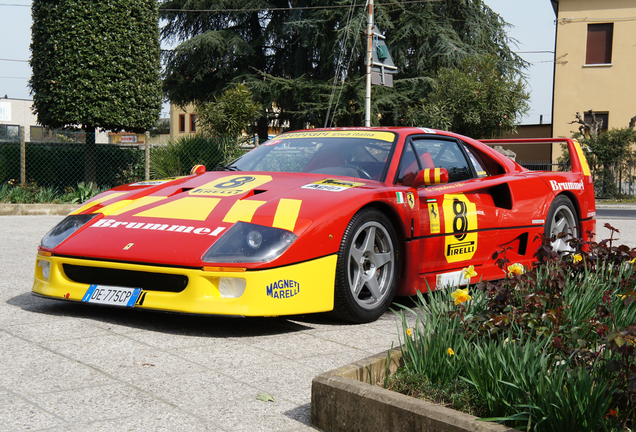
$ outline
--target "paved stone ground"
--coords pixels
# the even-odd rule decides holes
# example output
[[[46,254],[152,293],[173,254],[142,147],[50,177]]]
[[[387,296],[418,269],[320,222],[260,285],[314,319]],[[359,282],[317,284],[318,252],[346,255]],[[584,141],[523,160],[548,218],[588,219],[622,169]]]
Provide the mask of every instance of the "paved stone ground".
[[[315,430],[309,425],[311,380],[317,375],[387,349],[398,339],[395,318],[390,312],[377,322],[366,325],[344,325],[323,315],[310,315],[290,318],[227,318],[192,316],[98,307],[47,300],[30,295],[36,248],[42,236],[63,217],[59,216],[1,216],[0,221],[0,431],[36,430],[59,431],[302,431]],[[276,402],[263,402],[255,398],[261,392],[268,392]]]
[[[343,325],[323,315],[312,315],[289,318],[245,319],[191,316],[97,307],[40,299],[30,294],[37,245],[42,236],[63,217],[59,216],[0,216],[0,431],[42,430],[59,432],[64,431],[309,431],[311,380],[317,375],[387,349],[397,342],[396,318],[390,311],[375,323],[364,325]],[[618,242],[636,246],[636,235],[631,220],[598,220],[598,239],[610,236],[603,226],[606,221],[622,231]],[[276,402],[262,402],[255,398],[261,392],[268,392]]]

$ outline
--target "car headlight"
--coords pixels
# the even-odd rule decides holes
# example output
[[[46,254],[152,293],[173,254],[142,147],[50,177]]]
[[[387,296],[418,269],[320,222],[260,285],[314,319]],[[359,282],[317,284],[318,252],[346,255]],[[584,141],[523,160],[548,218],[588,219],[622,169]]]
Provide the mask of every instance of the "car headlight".
[[[297,238],[291,231],[243,222],[238,222],[210,247],[202,257],[202,261],[210,263],[244,263],[269,262],[279,257]]]
[[[43,237],[41,241],[41,247],[54,248],[60,244],[92,219],[100,215],[98,212],[94,214],[88,214],[72,215],[68,216],[58,224]]]

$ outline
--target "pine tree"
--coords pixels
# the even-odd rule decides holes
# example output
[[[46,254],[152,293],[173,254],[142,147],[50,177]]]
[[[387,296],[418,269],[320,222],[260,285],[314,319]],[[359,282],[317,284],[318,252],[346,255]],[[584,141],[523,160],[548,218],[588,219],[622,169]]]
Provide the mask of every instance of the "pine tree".
[[[168,0],[161,3],[161,15],[167,22],[161,33],[165,40],[182,42],[168,56],[164,88],[169,99],[178,104],[209,101],[231,83],[247,83],[255,98],[266,109],[259,123],[259,136],[266,135],[268,121],[277,120],[280,125],[288,124],[291,130],[307,125],[322,126],[330,112],[329,124],[340,126],[361,125],[364,119],[366,23],[367,17],[364,3],[355,4],[341,0],[299,0],[291,3],[278,0],[266,1],[239,0],[232,2],[232,10],[226,9],[227,2],[216,0]],[[511,42],[505,31],[506,23],[480,0],[443,0],[416,3],[376,2],[375,21],[385,35],[387,44],[399,72],[394,79],[394,88],[373,87],[373,122],[377,124],[401,124],[408,107],[431,92],[431,80],[440,68],[459,67],[464,59],[483,54],[494,55],[498,60],[498,69],[505,74],[521,74],[525,64],[509,47]],[[340,100],[336,108],[330,103],[334,80],[339,84],[333,100]]]

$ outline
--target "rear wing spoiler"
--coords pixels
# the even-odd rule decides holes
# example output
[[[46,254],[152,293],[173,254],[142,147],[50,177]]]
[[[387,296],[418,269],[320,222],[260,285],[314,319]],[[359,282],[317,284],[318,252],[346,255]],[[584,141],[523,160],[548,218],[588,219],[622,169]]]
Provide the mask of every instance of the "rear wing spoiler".
[[[590,182],[592,181],[591,172],[587,160],[579,142],[575,139],[567,138],[532,138],[530,139],[494,139],[478,140],[481,142],[489,146],[500,145],[521,145],[546,144],[565,143],[569,152],[571,171],[575,173],[582,173],[586,180]]]

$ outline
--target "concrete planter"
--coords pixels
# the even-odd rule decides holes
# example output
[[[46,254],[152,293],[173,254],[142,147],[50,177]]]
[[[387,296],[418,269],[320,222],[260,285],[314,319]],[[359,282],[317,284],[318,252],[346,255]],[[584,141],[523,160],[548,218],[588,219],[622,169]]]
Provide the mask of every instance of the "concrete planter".
[[[79,206],[76,204],[0,204],[0,215],[67,215]]]
[[[403,365],[401,350],[393,350],[389,361],[387,351],[317,376],[312,383],[311,421],[313,425],[325,431],[388,432],[466,432],[470,431],[489,432],[511,432],[516,430],[494,423],[479,421],[477,417],[387,390],[369,383],[383,382],[387,369],[390,375]]]

